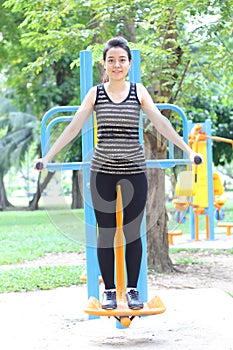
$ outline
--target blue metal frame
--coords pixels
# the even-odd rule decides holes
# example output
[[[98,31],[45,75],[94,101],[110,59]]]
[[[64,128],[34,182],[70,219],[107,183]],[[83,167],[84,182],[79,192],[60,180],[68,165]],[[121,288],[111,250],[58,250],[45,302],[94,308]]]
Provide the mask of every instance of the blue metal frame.
[[[141,297],[144,302],[148,300],[148,283],[147,272],[148,268],[147,259],[147,250],[146,227],[146,213],[145,211],[142,221],[140,230],[142,243],[142,255],[140,272],[138,282],[138,289],[140,293]],[[140,65],[141,67],[140,58],[140,54],[139,50],[132,50],[132,63],[130,68],[129,77],[129,81],[137,83],[141,83],[141,78]],[[141,118],[139,125],[139,138],[142,145],[143,145],[143,118]],[[121,328],[122,326],[118,322],[116,327]]]
[[[87,281],[88,297],[94,296],[99,300],[99,267],[97,257],[97,249],[96,251],[97,242],[96,221],[93,208],[91,203],[90,182],[90,163],[89,166],[83,168],[83,183],[84,205],[84,218],[85,224],[86,246],[86,259]],[[90,51],[81,51],[80,56],[80,78],[81,102],[85,98],[86,94],[93,85],[92,56]],[[90,116],[82,128],[82,160],[88,163],[90,161],[94,147],[93,116]],[[89,314],[89,320],[97,317]]]

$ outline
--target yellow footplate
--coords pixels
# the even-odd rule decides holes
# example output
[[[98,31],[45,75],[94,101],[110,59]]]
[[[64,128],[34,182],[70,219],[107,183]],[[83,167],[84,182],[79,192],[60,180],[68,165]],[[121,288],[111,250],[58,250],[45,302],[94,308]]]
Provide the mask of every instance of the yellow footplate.
[[[157,295],[149,301],[145,303],[143,308],[138,310],[129,309],[127,304],[125,302],[119,303],[117,308],[112,310],[108,310],[102,309],[102,306],[99,300],[94,297],[89,298],[87,306],[83,311],[89,314],[99,316],[105,316],[110,317],[112,316],[116,318],[121,322],[123,326],[128,327],[130,324],[132,319],[136,316],[140,316],[153,315],[160,314],[166,311],[166,309],[161,299]]]

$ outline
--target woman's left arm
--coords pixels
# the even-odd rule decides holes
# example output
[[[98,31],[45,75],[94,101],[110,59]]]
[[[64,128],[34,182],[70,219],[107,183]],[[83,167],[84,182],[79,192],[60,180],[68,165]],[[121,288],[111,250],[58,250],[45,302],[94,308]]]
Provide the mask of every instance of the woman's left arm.
[[[146,89],[142,84],[137,84],[137,89],[138,97],[141,103],[142,110],[149,118],[157,130],[165,137],[185,152],[187,153],[191,161],[194,161],[194,157],[197,155],[203,159],[203,155],[198,154],[191,149],[185,142],[182,138],[175,130],[168,119],[161,114],[159,110],[155,105],[150,95]]]

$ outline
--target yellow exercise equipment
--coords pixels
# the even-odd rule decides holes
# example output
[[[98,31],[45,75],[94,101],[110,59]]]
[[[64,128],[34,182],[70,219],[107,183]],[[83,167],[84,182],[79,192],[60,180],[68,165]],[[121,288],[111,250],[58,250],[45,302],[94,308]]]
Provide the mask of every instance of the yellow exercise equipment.
[[[181,172],[178,177],[178,180],[176,185],[175,192],[178,197],[172,201],[177,210],[181,213],[186,211],[192,205],[194,217],[194,226],[195,240],[199,240],[199,224],[198,219],[200,214],[204,214],[206,218],[206,237],[208,240],[212,236],[214,231],[212,227],[210,236],[210,212],[209,208],[213,206],[216,210],[216,218],[219,220],[223,220],[225,214],[222,208],[226,201],[227,200],[219,196],[223,196],[224,190],[219,174],[209,172],[208,170],[213,165],[209,163],[207,148],[207,140],[219,141],[229,143],[233,146],[233,140],[228,139],[215,136],[208,136],[206,132],[203,131],[203,126],[200,124],[195,124],[191,130],[191,132],[188,137],[189,145],[194,151],[203,155],[204,162],[197,166],[192,164],[192,172],[189,167],[189,165],[186,171]],[[209,190],[209,185],[208,181],[213,181],[213,198],[210,203],[208,188]]]
[[[126,297],[125,279],[124,256],[124,239],[122,227],[123,213],[122,207],[122,203],[121,190],[119,185],[117,191],[117,200],[116,209],[117,227],[115,241],[115,248],[116,270],[116,286],[117,308],[112,310],[102,309],[100,301],[94,297],[90,297],[87,305],[84,311],[89,314],[94,315],[101,316],[114,317],[120,322],[123,327],[129,327],[133,319],[137,316],[154,315],[163,313],[166,309],[162,301],[158,296],[154,296],[151,300],[145,303],[143,309],[137,310],[129,309],[127,304]]]

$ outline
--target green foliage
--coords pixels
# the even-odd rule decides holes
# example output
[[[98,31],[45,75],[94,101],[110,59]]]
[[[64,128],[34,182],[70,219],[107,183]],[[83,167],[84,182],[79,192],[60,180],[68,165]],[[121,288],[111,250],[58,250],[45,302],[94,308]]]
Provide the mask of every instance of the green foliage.
[[[86,38],[91,35],[91,31],[86,30],[84,25],[88,15],[82,2],[72,1],[61,1],[57,0],[49,1],[23,1],[17,2],[9,0],[4,2],[3,7],[11,9],[13,13],[20,13],[24,15],[18,29],[22,30],[22,44],[26,46],[34,49],[43,55],[37,57],[38,69],[40,69],[41,61],[46,65],[54,61],[58,61],[65,54],[75,54],[76,50],[76,45],[83,39],[84,29]]]
[[[79,73],[75,70],[71,71],[70,64],[79,51],[77,40],[72,37],[72,33],[78,37],[79,29],[75,28],[71,31],[71,24],[70,17],[67,21],[70,27],[64,27],[64,21],[60,21],[58,17],[69,16],[69,7],[62,10],[59,6],[52,10],[52,3],[35,2],[10,2],[10,1],[1,6],[2,11],[0,17],[3,21],[4,25],[2,29],[3,40],[0,44],[0,53],[3,53],[4,60],[0,60],[0,67],[4,69],[4,73],[8,78],[7,83],[16,90],[17,99],[17,103],[21,110],[26,110],[29,106],[32,111],[40,116],[48,109],[55,105],[65,105],[71,102],[77,105],[78,99]],[[10,19],[10,21],[5,21],[6,14]],[[74,19],[78,27],[79,22]],[[8,9],[12,4],[12,10]],[[12,31],[18,34],[12,34]],[[68,35],[70,42],[67,38]]]
[[[203,122],[207,119],[210,119],[212,123],[212,135],[221,137],[233,140],[233,105],[227,105],[223,103],[224,99],[220,95],[219,97],[203,96],[201,97],[197,96],[192,98],[190,102],[186,107],[186,112],[189,118],[195,123],[199,122]],[[224,165],[232,162],[232,148],[231,144],[227,144],[222,142],[213,142],[213,159],[215,165]]]
[[[8,0],[3,3],[3,11],[9,15],[10,10],[17,18],[17,22],[13,21],[14,27],[18,27],[18,36],[14,42],[16,46],[26,48],[29,55],[23,67],[23,74],[28,75],[30,82],[29,74],[37,76],[43,73],[47,76],[53,64],[63,62],[67,57],[66,68],[74,67],[78,60],[78,51],[95,46],[94,59],[99,60],[101,45],[110,37],[116,35],[123,35],[132,42],[131,46],[141,49],[143,55],[142,66],[143,79],[148,87],[152,86],[157,91],[156,100],[163,101],[174,100],[179,96],[179,101],[186,101],[190,95],[199,93],[200,89],[209,90],[209,81],[217,83],[223,81],[228,75],[228,89],[232,84],[232,68],[231,51],[232,47],[231,32],[231,10],[232,0],[226,1],[215,0],[193,1],[188,0],[184,1],[152,1],[149,6],[147,1],[115,1],[110,2],[91,0],[85,2],[53,0],[49,1],[19,1]],[[161,96],[161,90],[168,93]],[[188,74],[184,73],[188,67]],[[58,92],[54,91],[54,98]],[[61,97],[65,94],[60,91]],[[68,89],[63,89],[67,94]],[[70,75],[69,84],[72,80]]]
[[[161,83],[164,79],[168,83],[168,87],[175,82],[172,91],[170,91],[169,98],[178,98],[179,104],[183,104],[190,96],[198,94],[202,91],[202,94],[209,90],[209,83],[213,78],[218,79],[224,75],[232,71],[232,61],[229,56],[230,46],[229,38],[231,31],[231,24],[232,20],[225,2],[215,1],[210,5],[209,1],[170,1],[162,2],[164,6],[151,6],[145,17],[146,27],[143,36],[143,44],[151,47],[151,52],[146,57],[145,69],[148,71],[149,64],[153,66],[153,72],[150,71],[146,73],[151,81],[151,73],[154,81],[155,75],[159,76],[158,81],[161,81],[157,88],[161,90]],[[188,67],[187,73],[182,82],[182,77]],[[231,77],[227,88],[232,85],[232,79]],[[175,71],[172,71],[171,67],[175,67]],[[178,47],[180,52],[175,51]],[[221,50],[219,43],[221,39]],[[228,67],[228,72],[224,67]],[[182,86],[178,87],[181,82]]]

